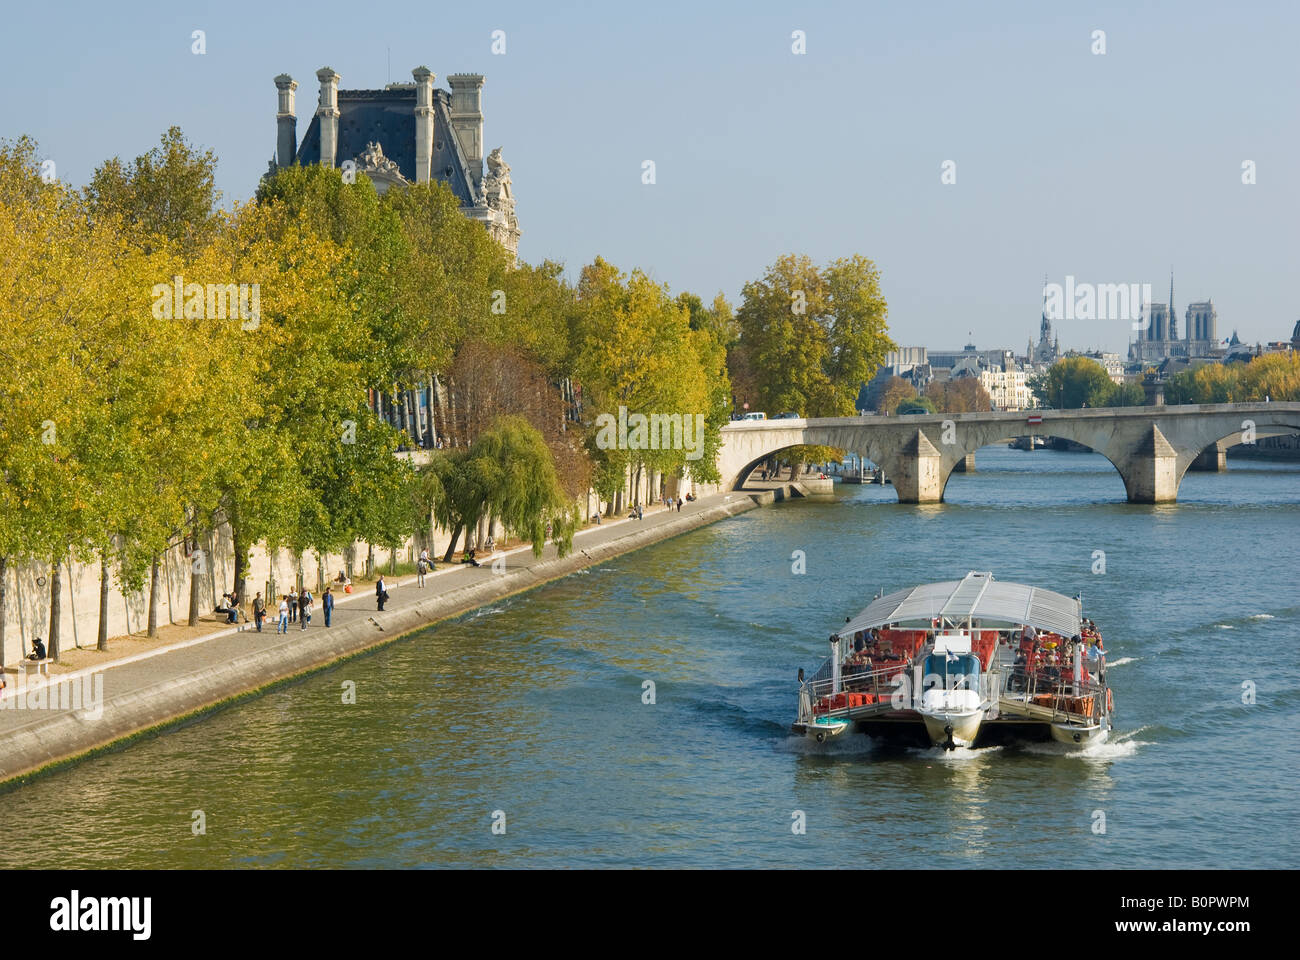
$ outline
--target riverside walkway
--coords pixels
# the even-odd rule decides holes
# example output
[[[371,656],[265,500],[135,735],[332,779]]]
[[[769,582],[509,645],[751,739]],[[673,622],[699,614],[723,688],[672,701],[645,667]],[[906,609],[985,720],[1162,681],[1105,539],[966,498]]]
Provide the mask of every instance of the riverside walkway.
[[[325,627],[318,595],[312,623],[305,631],[290,623],[288,634],[276,634],[274,620],[267,619],[260,634],[250,624],[228,628],[71,673],[57,674],[43,686],[48,694],[44,705],[36,697],[37,686],[21,687],[15,682],[0,694],[0,784],[91,753],[398,639],[402,636],[613,557],[779,499],[784,491],[719,493],[683,505],[681,512],[656,506],[640,519],[611,519],[576,532],[571,553],[561,560],[550,543],[538,559],[527,544],[485,557],[480,567],[465,565],[444,566],[428,576],[422,589],[415,574],[385,579],[390,597],[383,612],[377,612],[373,582],[350,595],[338,594],[330,628]],[[75,703],[66,692],[60,708],[58,687],[69,691],[74,684],[86,694]],[[102,677],[102,700],[92,699],[96,677]]]

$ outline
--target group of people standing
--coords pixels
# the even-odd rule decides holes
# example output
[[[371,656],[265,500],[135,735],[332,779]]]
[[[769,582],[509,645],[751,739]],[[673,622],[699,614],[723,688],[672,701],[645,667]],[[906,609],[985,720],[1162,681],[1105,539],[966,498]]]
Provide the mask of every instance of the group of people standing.
[[[305,630],[311,621],[314,607],[314,597],[305,585],[300,592],[283,594],[277,610],[277,633],[287,633],[289,624],[295,622],[300,623],[300,629]],[[255,595],[252,606],[257,632],[262,632],[262,625],[266,615],[266,603],[260,591]],[[326,586],[322,599],[322,604],[325,626],[330,627],[335,600],[330,587]]]

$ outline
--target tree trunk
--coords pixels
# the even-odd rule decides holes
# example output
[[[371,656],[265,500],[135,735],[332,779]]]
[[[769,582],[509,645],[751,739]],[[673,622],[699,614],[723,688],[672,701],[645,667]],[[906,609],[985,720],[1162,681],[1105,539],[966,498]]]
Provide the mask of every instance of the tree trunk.
[[[49,633],[47,648],[47,655],[57,663],[59,657],[59,645],[61,630],[61,585],[62,581],[60,561],[56,558],[52,565],[50,579],[50,610]]]
[[[243,604],[246,592],[245,587],[249,567],[248,548],[244,541],[240,526],[236,521],[231,523],[232,544],[234,555],[233,590],[236,597],[235,603],[237,607]]]
[[[447,388],[449,396],[450,418],[451,427],[448,436],[449,443],[460,438],[461,426],[457,414],[456,396],[455,383],[454,379],[449,378]]]
[[[368,543],[366,570],[366,576],[368,577],[373,576],[375,568],[374,551],[374,544]]]
[[[201,569],[207,571],[207,558],[202,557],[197,529],[193,529],[190,544],[190,596],[189,600],[188,625],[192,627],[198,625],[200,614],[199,600]]]
[[[109,551],[107,547],[101,549],[101,574],[98,627],[96,649],[102,651],[108,651],[108,610],[110,589],[109,558]]]
[[[443,558],[443,562],[451,562],[456,546],[457,541],[463,528],[463,524],[459,523],[453,529],[448,547]]]
[[[2,672],[5,665],[5,649],[7,606],[7,595],[6,591],[8,556],[0,556],[0,672]]]
[[[159,555],[155,554],[151,564],[150,592],[147,631],[147,637],[152,638],[157,638],[157,596],[159,587],[160,571],[160,564]]]

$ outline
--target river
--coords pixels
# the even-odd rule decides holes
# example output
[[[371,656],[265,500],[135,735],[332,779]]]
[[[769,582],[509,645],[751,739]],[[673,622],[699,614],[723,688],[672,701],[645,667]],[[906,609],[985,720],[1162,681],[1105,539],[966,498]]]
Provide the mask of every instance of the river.
[[[953,476],[942,506],[899,506],[891,488],[839,486],[834,501],[798,501],[748,513],[620,558],[129,746],[0,794],[0,824],[33,841],[0,845],[0,865],[72,868],[627,866],[680,867],[1300,867],[1300,802],[1296,796],[1300,719],[1300,465],[1231,461],[1227,474],[1188,473],[1177,506],[1129,506],[1118,473],[1099,455],[985,448],[974,474]],[[1113,739],[1081,756],[1050,745],[953,752],[879,747],[856,734],[816,751],[790,735],[798,667],[816,668],[832,628],[884,590],[961,576],[972,569],[1081,596],[1106,639],[1117,713]],[[806,574],[792,573],[794,552],[803,550]],[[1254,684],[1256,703],[1242,703],[1244,683]],[[1094,573],[1095,551],[1105,551],[1105,573]],[[807,832],[792,831],[799,810]]]

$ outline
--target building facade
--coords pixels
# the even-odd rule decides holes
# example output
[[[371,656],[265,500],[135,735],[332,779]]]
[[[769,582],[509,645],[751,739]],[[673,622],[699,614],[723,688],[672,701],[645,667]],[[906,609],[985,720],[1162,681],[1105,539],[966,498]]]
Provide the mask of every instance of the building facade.
[[[1156,363],[1171,358],[1195,359],[1221,357],[1223,353],[1223,346],[1217,338],[1217,312],[1211,300],[1189,303],[1185,313],[1184,333],[1180,338],[1175,307],[1173,278],[1171,274],[1169,303],[1153,303],[1145,305],[1142,325],[1136,341],[1130,344],[1128,359],[1142,363]]]
[[[412,83],[391,83],[381,89],[339,90],[340,75],[327,66],[317,71],[319,102],[300,144],[297,140],[296,83],[288,73],[275,77],[278,96],[276,156],[267,175],[292,164],[314,164],[367,175],[381,194],[394,187],[436,181],[444,182],[458,198],[464,215],[483,224],[493,238],[517,257],[519,233],[510,169],[498,147],[485,157],[481,98],[484,76],[476,74],[454,74],[448,77],[449,91],[434,87],[435,75],[422,65],[412,71]]]

